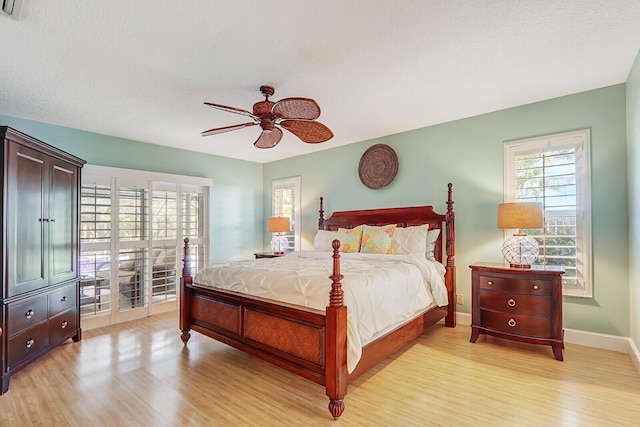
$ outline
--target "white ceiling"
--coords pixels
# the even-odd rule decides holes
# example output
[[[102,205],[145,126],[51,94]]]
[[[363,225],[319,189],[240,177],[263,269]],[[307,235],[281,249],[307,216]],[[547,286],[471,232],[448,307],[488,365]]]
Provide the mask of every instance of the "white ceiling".
[[[640,47],[640,0],[334,0],[312,1],[290,0],[91,0],[26,0],[19,20],[0,15],[0,113],[114,136],[263,163],[546,99],[625,82]],[[252,147],[261,130],[257,126],[205,138],[198,135],[206,129],[246,122],[246,117],[205,107],[204,100],[250,110],[253,103],[263,99],[257,88],[266,83],[276,88],[272,101],[288,97],[314,98],[323,109],[319,120],[333,130],[335,137],[324,144],[307,145],[288,132],[275,149],[262,150]]]

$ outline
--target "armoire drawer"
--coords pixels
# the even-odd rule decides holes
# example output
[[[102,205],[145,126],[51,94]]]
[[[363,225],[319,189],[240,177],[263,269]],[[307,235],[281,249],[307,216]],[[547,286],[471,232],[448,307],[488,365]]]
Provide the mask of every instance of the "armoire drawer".
[[[49,319],[49,342],[53,343],[58,341],[67,336],[71,331],[75,331],[77,328],[77,309],[74,308]]]
[[[49,317],[54,316],[64,311],[77,306],[77,291],[76,282],[70,285],[54,291],[49,294]]]
[[[47,319],[48,318],[47,295],[43,294],[26,300],[8,304],[7,309],[8,314],[7,331],[8,336],[10,337]]]
[[[49,332],[48,323],[45,321],[36,326],[21,333],[8,340],[8,369],[10,371],[21,362],[26,359],[37,353],[48,345],[49,341]]]

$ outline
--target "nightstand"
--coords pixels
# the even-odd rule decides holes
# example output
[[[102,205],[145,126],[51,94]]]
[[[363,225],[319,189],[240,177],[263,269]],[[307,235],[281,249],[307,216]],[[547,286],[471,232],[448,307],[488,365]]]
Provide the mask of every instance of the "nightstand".
[[[472,273],[472,330],[470,342],[475,343],[481,333],[501,338],[535,344],[551,345],[556,360],[563,361],[562,294],[562,282],[561,277],[565,268],[556,266],[533,266],[529,268],[510,268],[501,264],[477,263],[470,266]]]
[[[280,257],[285,255],[283,254],[275,254],[271,252],[262,252],[260,253],[254,253],[254,255],[256,259],[263,258],[275,258]]]

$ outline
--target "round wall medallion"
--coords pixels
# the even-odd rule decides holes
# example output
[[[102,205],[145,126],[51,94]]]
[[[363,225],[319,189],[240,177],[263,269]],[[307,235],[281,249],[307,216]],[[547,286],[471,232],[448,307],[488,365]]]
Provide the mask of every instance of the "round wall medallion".
[[[360,160],[358,170],[359,176],[362,183],[369,188],[374,189],[380,189],[389,185],[394,179],[398,170],[398,159],[394,150],[386,144],[376,144],[365,151]]]

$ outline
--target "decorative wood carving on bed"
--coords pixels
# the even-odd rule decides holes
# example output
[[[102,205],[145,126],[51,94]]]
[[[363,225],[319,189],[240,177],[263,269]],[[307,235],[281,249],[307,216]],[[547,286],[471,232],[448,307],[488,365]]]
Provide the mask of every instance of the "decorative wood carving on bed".
[[[347,384],[424,332],[427,328],[443,319],[447,327],[455,327],[455,294],[456,290],[455,259],[455,236],[452,185],[448,184],[447,214],[438,214],[429,206],[334,212],[330,218],[324,220],[323,199],[320,198],[319,229],[334,230],[339,227],[348,228],[363,224],[375,225],[396,224],[401,227],[429,224],[431,228],[442,229],[435,246],[435,258],[446,267],[445,281],[449,300],[448,306],[433,308],[364,347],[361,358],[353,372],[347,372],[347,314],[341,282],[339,242],[333,241],[333,272],[329,278],[332,282],[328,305],[323,311],[224,290],[198,286],[193,280],[190,267],[189,240],[185,238],[181,291],[180,318],[181,339],[186,344],[190,337],[190,330],[196,331],[270,362],[287,370],[324,386],[329,400],[329,411],[336,420],[343,413]],[[446,259],[443,263],[443,240],[445,240]]]

